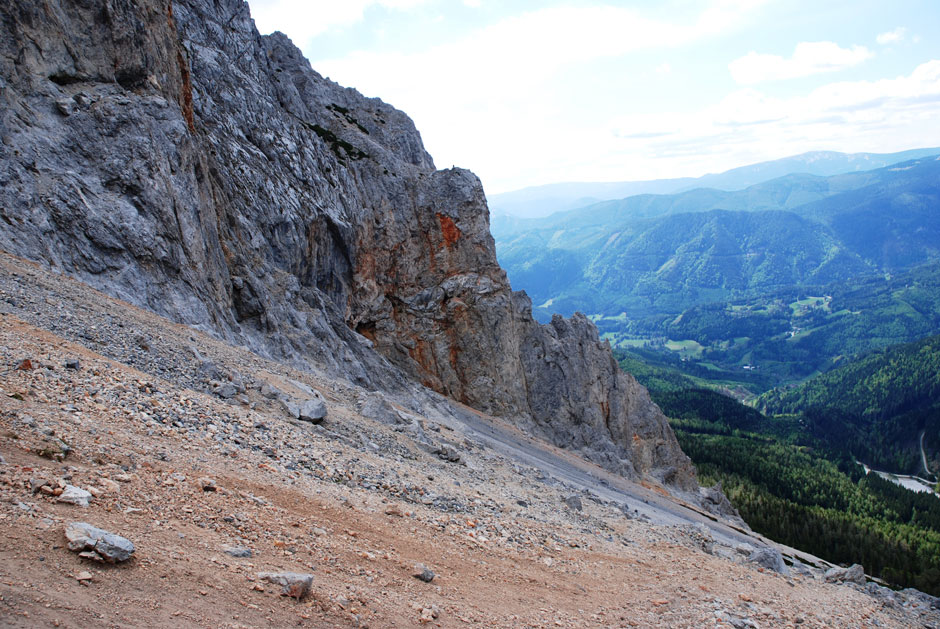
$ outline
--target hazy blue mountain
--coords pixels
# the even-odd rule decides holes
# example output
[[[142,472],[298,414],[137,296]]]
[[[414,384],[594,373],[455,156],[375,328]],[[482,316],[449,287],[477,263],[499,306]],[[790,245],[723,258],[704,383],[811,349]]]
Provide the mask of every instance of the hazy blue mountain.
[[[832,176],[790,175],[734,192],[698,189],[672,195],[641,195],[547,217],[492,225],[499,257],[514,288],[527,290],[535,305],[566,314],[578,310],[593,314],[638,316],[655,312],[678,314],[693,305],[732,299],[787,286],[820,285],[868,274],[895,271],[940,258],[940,159],[929,157],[871,171]]]
[[[865,153],[848,154],[828,151],[817,151],[737,168],[721,173],[709,174],[696,178],[683,178],[625,182],[572,182],[541,185],[489,196],[489,205],[494,219],[544,217],[556,212],[585,207],[597,202],[645,194],[671,194],[697,188],[711,188],[728,191],[740,190],[762,182],[797,173],[824,176],[875,169],[926,156],[940,153],[940,148],[925,148],[887,154]]]

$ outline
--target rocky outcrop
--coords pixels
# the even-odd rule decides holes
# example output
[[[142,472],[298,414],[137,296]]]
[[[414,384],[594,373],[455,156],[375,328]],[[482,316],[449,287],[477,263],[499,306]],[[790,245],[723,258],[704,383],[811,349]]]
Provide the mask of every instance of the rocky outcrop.
[[[375,390],[408,391],[410,378],[481,411],[499,415],[622,473],[651,473],[686,489],[694,484],[692,469],[660,412],[640,385],[619,369],[591,323],[581,316],[541,326],[532,320],[527,296],[512,291],[496,260],[482,185],[472,173],[459,169],[436,171],[411,120],[387,104],[336,85],[317,74],[284,35],[259,36],[244,3],[237,0],[111,0],[103,4],[13,0],[3,5],[0,52],[0,247],[76,276],[119,297],[296,365],[319,368]]]

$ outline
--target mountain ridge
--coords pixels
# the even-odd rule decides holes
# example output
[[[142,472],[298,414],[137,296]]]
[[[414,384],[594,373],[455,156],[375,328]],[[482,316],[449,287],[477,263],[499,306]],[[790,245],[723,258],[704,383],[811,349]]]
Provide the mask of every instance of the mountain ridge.
[[[573,211],[518,223],[514,228],[494,223],[498,254],[514,284],[527,290],[536,302],[563,314],[577,309],[613,317],[623,312],[634,318],[652,312],[671,312],[667,296],[681,289],[687,296],[675,314],[693,305],[745,297],[747,291],[807,283],[822,284],[856,275],[894,272],[935,260],[940,229],[930,208],[940,200],[940,191],[936,184],[940,161],[933,156],[874,170],[822,178],[793,174],[732,193],[705,189],[672,195],[642,196],[601,203],[583,212]],[[607,286],[609,278],[619,278],[619,284]],[[657,311],[656,301],[665,302]]]
[[[826,176],[883,167],[917,158],[940,153],[940,148],[923,148],[890,153],[842,153],[834,151],[812,151],[779,159],[742,166],[719,173],[712,173],[701,176],[626,182],[572,182],[548,184],[490,195],[490,200],[494,216],[502,221],[507,216],[522,218],[541,218],[556,212],[582,208],[598,202],[645,194],[674,194],[698,188],[713,188],[728,191],[735,191],[772,179],[792,174],[808,174]]]
[[[0,247],[76,276],[119,297],[300,367],[312,362],[330,373],[420,406],[425,395],[413,381],[484,412],[506,417],[533,433],[628,475],[654,474],[681,489],[694,489],[694,473],[658,408],[634,379],[621,372],[591,323],[582,317],[540,325],[532,320],[526,295],[512,292],[495,255],[480,179],[463,169],[436,170],[410,118],[389,106],[322,78],[284,35],[259,36],[245,4],[236,0],[163,2],[143,0],[98,8],[75,4],[56,12],[23,0],[4,6],[2,56],[3,98]]]

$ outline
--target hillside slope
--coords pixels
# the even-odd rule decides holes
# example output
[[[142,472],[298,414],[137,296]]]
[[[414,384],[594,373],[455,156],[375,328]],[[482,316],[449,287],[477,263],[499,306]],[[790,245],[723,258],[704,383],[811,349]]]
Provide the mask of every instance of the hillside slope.
[[[940,448],[940,336],[932,336],[917,342],[902,345],[871,353],[816,377],[795,388],[768,392],[759,399],[760,406],[767,414],[800,414],[806,427],[815,436],[832,447],[844,449],[869,465],[895,472],[926,475],[921,455],[921,434],[935,473],[937,452]]]
[[[297,370],[131,306],[26,261],[0,253],[0,625],[7,627],[320,627],[485,626],[490,627],[703,626],[714,623],[861,625],[869,620],[891,628],[940,622],[934,599],[912,591],[895,594],[878,587],[824,582],[822,560],[781,547],[793,567],[788,577],[747,562],[747,547],[777,548],[774,544],[671,497],[656,483],[637,484],[524,435],[505,422],[432,396],[420,414],[410,411],[394,398],[321,373]],[[130,562],[103,565],[68,551],[63,530],[72,521],[85,521],[129,539],[137,547]],[[304,386],[322,392],[329,414],[317,425],[292,418],[277,397],[302,395]],[[281,587],[261,580],[258,573],[283,571],[312,574],[311,592],[299,602],[281,596]],[[58,502],[53,491],[61,482],[95,492],[88,508]],[[215,377],[239,388],[237,393],[202,390]],[[435,573],[429,584],[418,579],[420,564]]]

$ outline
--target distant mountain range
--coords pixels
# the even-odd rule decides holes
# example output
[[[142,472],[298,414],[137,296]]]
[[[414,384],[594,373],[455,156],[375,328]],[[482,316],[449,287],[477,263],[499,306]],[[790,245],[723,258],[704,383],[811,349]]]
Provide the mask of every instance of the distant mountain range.
[[[698,188],[710,188],[726,191],[734,191],[787,175],[801,173],[825,177],[838,174],[876,169],[906,161],[940,153],[940,148],[923,148],[888,154],[868,153],[849,154],[829,151],[817,151],[741,167],[717,174],[709,174],[695,178],[691,177],[645,181],[579,183],[575,182],[548,184],[489,196],[489,204],[494,222],[514,218],[533,218],[544,217],[554,213],[588,206],[601,201],[619,199],[640,194],[672,194]]]
[[[897,272],[940,257],[940,157],[930,156],[870,171],[822,177],[797,173],[732,192],[701,188],[673,195],[641,195],[537,219],[492,223],[498,256],[514,288],[526,290],[543,316],[553,312],[568,314],[578,310],[591,314],[634,318],[655,313],[678,313],[697,304],[726,301],[789,286],[822,285],[863,275]]]

